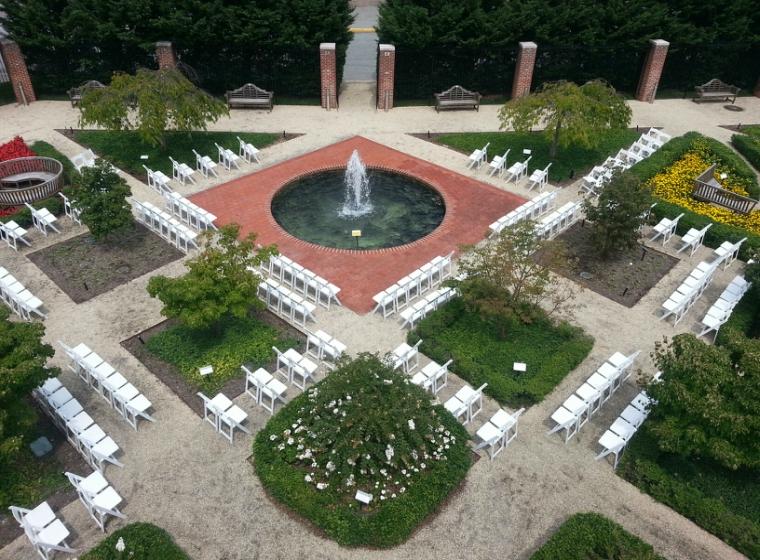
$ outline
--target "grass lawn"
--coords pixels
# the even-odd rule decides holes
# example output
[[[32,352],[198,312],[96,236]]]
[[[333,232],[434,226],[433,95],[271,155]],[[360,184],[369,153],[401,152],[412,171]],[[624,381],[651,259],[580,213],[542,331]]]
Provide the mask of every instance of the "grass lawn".
[[[655,554],[652,546],[623,529],[620,525],[600,515],[592,513],[580,513],[572,516],[560,527],[542,547],[531,556],[531,560],[588,560],[593,558],[623,560],[662,560],[661,556]]]
[[[276,329],[253,317],[242,319],[233,319],[225,320],[219,329],[206,331],[194,330],[178,324],[151,337],[147,342],[148,350],[164,361],[175,366],[186,381],[194,388],[212,396],[229,380],[242,375],[241,364],[246,365],[252,371],[257,368],[267,366],[273,359],[274,353],[271,346],[276,346],[283,351],[291,347],[298,347],[298,341],[283,335]],[[213,374],[202,378],[197,368],[211,364],[214,368]]]
[[[421,352],[440,363],[453,359],[451,369],[475,388],[488,382],[485,392],[503,404],[513,408],[538,403],[572,370],[587,356],[593,345],[593,339],[578,328],[565,323],[555,325],[548,320],[540,320],[530,324],[517,324],[509,330],[504,339],[491,323],[484,321],[477,313],[468,311],[460,299],[455,299],[422,320],[408,336],[408,342],[412,344],[423,338]],[[513,362],[527,363],[527,373],[518,373],[513,371]]]
[[[171,536],[164,530],[154,525],[147,523],[132,523],[114,532],[93,549],[81,556],[81,560],[120,560],[124,559],[145,560],[189,560],[189,556],[175,544]],[[126,548],[121,552],[116,550],[116,545],[121,538]]]
[[[3,472],[0,478],[0,511],[4,514],[8,513],[7,508],[11,505],[23,507],[34,507],[52,493],[59,489],[67,486],[68,482],[61,472],[61,466],[53,453],[41,459],[37,459],[27,445],[36,438],[27,437],[21,450],[10,464],[8,470]]]
[[[501,155],[509,148],[508,166],[518,160],[522,161],[527,157],[522,154],[522,149],[531,149],[533,155],[528,168],[544,168],[548,163],[553,162],[550,171],[550,182],[561,183],[573,178],[579,178],[595,165],[601,164],[607,157],[632,144],[640,135],[642,131],[628,129],[620,131],[608,131],[602,134],[599,146],[589,149],[577,146],[566,148],[559,147],[557,159],[553,161],[549,157],[550,143],[541,132],[524,133],[504,132],[453,133],[436,136],[437,142],[468,154],[490,142],[488,150],[489,160],[495,155]]]
[[[80,130],[74,132],[74,140],[88,148],[126,172],[142,180],[146,180],[145,165],[153,170],[159,170],[171,177],[172,169],[169,157],[195,168],[195,157],[192,152],[193,149],[216,160],[218,152],[215,143],[237,152],[239,145],[237,136],[261,149],[275,142],[282,135],[269,133],[217,132],[167,132],[167,148],[150,146],[140,139],[136,132],[126,131]],[[148,155],[148,160],[141,160],[140,155]]]

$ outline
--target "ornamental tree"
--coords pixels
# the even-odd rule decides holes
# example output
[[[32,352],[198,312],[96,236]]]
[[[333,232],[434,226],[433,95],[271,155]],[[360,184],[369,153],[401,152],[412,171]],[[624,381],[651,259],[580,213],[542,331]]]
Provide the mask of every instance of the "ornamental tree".
[[[76,192],[76,206],[81,209],[81,220],[89,229],[94,238],[99,241],[106,239],[112,233],[126,229],[134,224],[131,208],[126,198],[131,195],[131,190],[125,181],[108,162],[98,159],[94,167],[86,167],[82,168],[79,186]]]
[[[14,458],[24,442],[24,434],[35,424],[36,414],[27,399],[33,389],[41,384],[49,377],[58,375],[60,371],[56,368],[45,368],[46,361],[55,354],[51,346],[42,342],[44,331],[43,325],[38,323],[14,322],[8,320],[9,310],[0,306],[0,471]]]
[[[202,237],[203,248],[200,254],[186,263],[189,272],[175,279],[157,275],[149,280],[147,290],[151,296],[160,299],[164,306],[161,312],[166,317],[179,319],[182,323],[191,328],[204,329],[212,327],[228,316],[243,318],[254,308],[262,308],[263,304],[257,296],[260,277],[251,272],[277,252],[275,245],[255,249],[255,234],[251,233],[243,239],[238,239],[240,226],[236,224],[228,224],[216,232],[205,232]]]
[[[599,80],[594,80],[579,86],[572,82],[563,81],[546,83],[540,90],[527,96],[508,101],[499,111],[500,129],[510,128],[519,132],[527,132],[538,126],[545,126],[544,133],[550,142],[550,158],[556,158],[558,146],[580,145],[589,148],[597,146],[605,130],[627,128],[631,120],[632,110],[614,88]]]
[[[669,344],[659,343],[653,356],[657,366],[663,373],[661,382],[649,384],[647,393],[657,402],[645,425],[656,438],[662,450],[689,458],[707,458],[731,470],[743,468],[760,469],[760,439],[757,434],[760,430],[760,339],[752,339],[732,330],[722,346],[708,345],[691,334],[676,335]]]
[[[599,196],[596,205],[588,198],[584,203],[584,208],[587,219],[592,222],[593,242],[603,258],[609,258],[614,252],[634,247],[640,238],[640,229],[645,219],[645,213],[652,203],[651,191],[632,173],[624,172],[614,174],[612,179],[605,185]]]
[[[115,73],[109,86],[101,89],[90,89],[84,95],[80,105],[81,112],[80,121],[81,126],[93,125],[112,130],[135,130],[147,144],[166,146],[165,131],[170,130],[206,130],[208,122],[214,122],[224,115],[230,115],[227,106],[195,86],[179,71],[174,69],[157,70],[139,69],[135,75]]]

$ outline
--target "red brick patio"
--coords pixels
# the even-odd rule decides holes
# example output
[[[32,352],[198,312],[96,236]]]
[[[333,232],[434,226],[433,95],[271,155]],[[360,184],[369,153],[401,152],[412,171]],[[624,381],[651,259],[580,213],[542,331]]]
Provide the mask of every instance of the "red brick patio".
[[[194,202],[217,216],[219,225],[235,222],[241,225],[242,234],[256,232],[260,244],[276,244],[280,252],[327,279],[341,288],[340,297],[343,304],[356,312],[365,313],[373,310],[372,296],[437,255],[445,255],[463,245],[476,243],[486,235],[489,224],[524,202],[523,198],[361,137],[357,136],[248,175],[192,196]],[[273,218],[270,209],[273,196],[284,185],[298,177],[318,170],[344,168],[354,148],[358,150],[367,167],[388,169],[411,175],[435,187],[445,200],[446,213],[442,224],[429,235],[410,244],[393,248],[367,251],[355,251],[321,247],[295,238],[282,229]],[[452,158],[460,158],[463,166],[464,159],[452,153]]]

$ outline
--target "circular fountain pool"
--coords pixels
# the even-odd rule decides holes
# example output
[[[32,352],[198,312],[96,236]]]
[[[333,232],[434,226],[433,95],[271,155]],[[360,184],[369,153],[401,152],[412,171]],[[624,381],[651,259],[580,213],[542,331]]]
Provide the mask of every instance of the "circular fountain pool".
[[[271,208],[273,216],[280,226],[293,236],[312,243],[332,248],[357,249],[357,240],[352,235],[352,231],[361,230],[358,249],[379,249],[407,244],[428,235],[442,222],[445,212],[444,201],[438,192],[423,182],[397,173],[369,169],[366,173],[369,187],[368,200],[363,202],[366,213],[345,210],[352,196],[346,184],[347,176],[343,170],[318,172],[296,180],[283,187],[273,198]]]

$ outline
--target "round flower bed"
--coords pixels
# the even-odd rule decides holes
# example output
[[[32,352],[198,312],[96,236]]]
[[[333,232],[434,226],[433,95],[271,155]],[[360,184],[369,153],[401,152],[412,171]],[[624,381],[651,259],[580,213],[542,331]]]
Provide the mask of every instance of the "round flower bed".
[[[274,416],[257,436],[254,444],[255,470],[269,493],[314,523],[340,544],[388,547],[404,541],[418,524],[435,509],[462,480],[471,464],[471,453],[467,445],[468,433],[442,406],[433,405],[429,394],[411,384],[408,377],[394,371],[374,356],[366,354],[343,364],[325,379],[295,399]],[[357,489],[372,495],[369,505],[364,506],[355,499]]]

